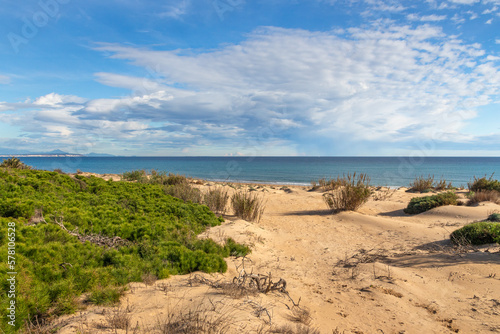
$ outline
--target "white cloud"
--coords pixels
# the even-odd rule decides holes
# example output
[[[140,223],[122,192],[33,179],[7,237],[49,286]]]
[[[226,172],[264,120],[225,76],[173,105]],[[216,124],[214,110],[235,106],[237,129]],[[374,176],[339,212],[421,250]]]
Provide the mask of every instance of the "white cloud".
[[[434,15],[419,16],[415,14],[410,14],[407,16],[408,20],[414,21],[431,22],[435,22],[442,21],[447,19],[447,16],[445,15]]]
[[[162,17],[172,18],[175,19],[179,19],[183,16],[187,14],[189,6],[190,6],[190,1],[186,0],[181,0],[183,1],[177,1],[170,5],[166,5],[166,10],[159,14]]]
[[[478,116],[476,109],[487,104],[500,93],[500,72],[491,55],[487,55],[479,44],[467,44],[455,37],[446,36],[440,28],[426,24],[414,28],[378,22],[369,28],[352,28],[345,31],[313,32],[304,30],[267,27],[256,30],[241,43],[203,52],[159,51],[105,43],[96,49],[110,53],[112,58],[125,60],[137,66],[156,70],[145,78],[134,77],[111,73],[96,73],[96,79],[103,84],[129,89],[130,96],[86,101],[78,97],[50,94],[12,108],[28,109],[11,118],[0,116],[0,120],[23,125],[29,123],[23,130],[53,138],[57,134],[69,141],[88,143],[86,135],[95,134],[104,142],[122,147],[130,146],[137,153],[188,149],[190,153],[220,154],[238,151],[247,154],[258,147],[260,154],[277,154],[310,153],[304,143],[312,142],[363,141],[386,143],[416,142],[429,139],[465,143],[475,139],[474,135],[463,132],[468,120]],[[323,154],[333,153],[318,147]]]
[[[8,76],[2,75],[0,75],[0,84],[10,84],[11,80],[12,79]]]

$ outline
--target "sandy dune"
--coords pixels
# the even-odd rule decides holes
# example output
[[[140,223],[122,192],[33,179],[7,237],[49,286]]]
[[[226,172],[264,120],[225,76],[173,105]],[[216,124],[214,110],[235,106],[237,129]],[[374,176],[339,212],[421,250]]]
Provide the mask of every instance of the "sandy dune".
[[[308,333],[315,329],[320,333],[479,333],[500,332],[500,249],[497,244],[473,248],[455,248],[449,241],[449,233],[467,223],[486,218],[491,212],[500,211],[500,205],[485,203],[475,207],[442,207],[414,216],[405,215],[402,210],[414,195],[400,189],[383,201],[370,200],[356,212],[346,212],[334,215],[327,211],[320,192],[311,192],[305,187],[289,187],[290,191],[282,190],[280,186],[263,186],[256,188],[267,201],[265,214],[259,223],[250,223],[228,215],[225,223],[206,232],[206,236],[218,241],[229,237],[252,246],[253,251],[245,261],[245,270],[249,273],[271,274],[274,283],[282,277],[287,283],[286,289],[291,298],[280,292],[260,293],[234,297],[224,289],[211,287],[199,277],[204,277],[213,282],[231,282],[241,269],[242,259],[228,258],[228,273],[215,275],[197,273],[190,275],[172,277],[147,286],[143,283],[133,283],[122,300],[120,311],[130,317],[130,333],[161,333],[160,328],[179,313],[187,314],[193,309],[214,322],[219,321],[227,324],[227,333],[265,333],[272,329],[284,334],[284,326],[289,325],[293,332]],[[89,307],[77,314],[60,319],[61,333],[124,333],[127,331],[114,328],[110,321],[118,308]]]

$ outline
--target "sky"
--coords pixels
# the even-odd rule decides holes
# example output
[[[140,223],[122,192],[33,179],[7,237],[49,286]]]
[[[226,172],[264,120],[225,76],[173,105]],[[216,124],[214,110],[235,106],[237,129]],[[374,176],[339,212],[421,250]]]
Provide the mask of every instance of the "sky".
[[[3,0],[0,12],[0,153],[46,152],[57,149],[73,153],[87,154],[91,152],[141,156],[414,156],[500,156],[500,0],[253,0],[106,0],[29,0],[23,1]]]

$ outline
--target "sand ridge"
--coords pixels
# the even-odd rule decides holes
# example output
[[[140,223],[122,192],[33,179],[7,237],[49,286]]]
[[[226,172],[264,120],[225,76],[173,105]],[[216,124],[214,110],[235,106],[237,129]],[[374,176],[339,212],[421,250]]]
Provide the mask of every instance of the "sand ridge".
[[[131,320],[129,332],[146,333],[161,333],[160,327],[172,313],[187,312],[193,308],[206,308],[211,318],[228,322],[227,333],[264,333],[270,329],[288,325],[297,332],[297,325],[324,333],[500,333],[500,249],[497,244],[457,249],[449,241],[449,233],[465,224],[485,218],[494,211],[500,211],[500,206],[489,202],[473,207],[458,206],[437,208],[422,214],[410,216],[402,212],[411,198],[418,195],[399,189],[382,201],[370,200],[356,212],[345,212],[333,215],[327,209],[320,192],[308,191],[310,187],[234,184],[225,186],[231,191],[238,187],[254,189],[266,199],[266,210],[260,222],[247,222],[230,215],[222,225],[210,229],[201,236],[221,241],[228,237],[251,246],[252,252],[245,260],[245,271],[286,279],[289,297],[279,292],[261,293],[235,298],[198,280],[201,276],[212,282],[230,282],[241,273],[242,258],[227,258],[228,273],[211,275],[200,273],[171,277],[148,286],[143,283],[131,283],[130,289],[122,299],[120,310],[127,310]],[[77,314],[60,318],[60,333],[76,333],[127,332],[109,327],[109,318],[115,308],[89,307]],[[299,318],[294,310],[296,303],[306,316]],[[214,182],[197,187],[206,188]]]

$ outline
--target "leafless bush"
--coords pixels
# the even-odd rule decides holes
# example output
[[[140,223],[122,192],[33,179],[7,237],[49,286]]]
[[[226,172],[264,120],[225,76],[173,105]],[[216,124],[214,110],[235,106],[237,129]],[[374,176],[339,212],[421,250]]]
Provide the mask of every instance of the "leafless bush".
[[[130,326],[131,322],[131,315],[125,310],[118,308],[113,310],[112,310],[105,315],[106,322],[108,327],[114,329],[121,329],[128,330]]]
[[[388,188],[378,187],[374,193],[373,191],[372,198],[375,201],[383,201],[388,200],[395,194],[397,190],[395,189]]]

